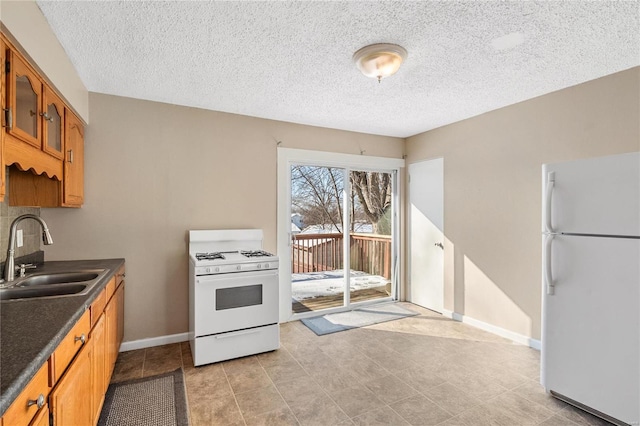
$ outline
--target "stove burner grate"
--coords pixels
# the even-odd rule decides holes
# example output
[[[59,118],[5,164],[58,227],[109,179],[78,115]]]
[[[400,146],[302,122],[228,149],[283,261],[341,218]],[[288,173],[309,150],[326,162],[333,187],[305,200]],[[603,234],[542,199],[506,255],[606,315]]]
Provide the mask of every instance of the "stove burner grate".
[[[196,258],[198,261],[203,260],[225,259],[224,255],[218,252],[213,252],[215,253],[196,253]]]
[[[240,254],[244,256],[249,258],[260,257],[270,257],[274,256],[272,254],[262,250],[254,250],[250,251],[240,251]]]

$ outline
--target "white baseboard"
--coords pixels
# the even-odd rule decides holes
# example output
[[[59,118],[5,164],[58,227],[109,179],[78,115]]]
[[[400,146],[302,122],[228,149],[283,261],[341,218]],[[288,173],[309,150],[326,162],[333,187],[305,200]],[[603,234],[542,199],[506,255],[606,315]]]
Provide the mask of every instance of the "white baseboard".
[[[120,352],[126,352],[128,351],[146,348],[164,345],[167,344],[183,342],[188,340],[189,333],[188,332],[176,334],[143,339],[133,341],[123,342],[120,348]]]
[[[443,309],[442,315],[452,319],[475,327],[530,347],[537,350],[541,350],[541,342],[521,334],[495,326],[455,312]],[[123,342],[120,348],[120,352],[124,352],[151,347],[180,342],[188,341],[189,337],[189,332],[177,334],[137,340],[133,341]]]
[[[443,309],[442,315],[457,321],[462,322],[483,330],[511,340],[517,343],[525,345],[537,350],[541,350],[541,344],[540,340],[533,339],[527,336],[487,323],[481,321],[455,312]]]

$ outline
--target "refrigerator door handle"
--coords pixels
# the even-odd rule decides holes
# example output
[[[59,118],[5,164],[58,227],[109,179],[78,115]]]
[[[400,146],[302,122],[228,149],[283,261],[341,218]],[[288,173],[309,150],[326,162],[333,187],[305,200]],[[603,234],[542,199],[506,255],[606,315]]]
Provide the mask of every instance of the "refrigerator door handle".
[[[547,175],[546,193],[545,204],[545,220],[546,232],[550,233],[554,233],[555,231],[553,228],[551,221],[552,211],[552,195],[554,187],[555,181],[555,172],[549,172]]]
[[[546,291],[547,295],[554,295],[555,291],[555,286],[553,281],[552,272],[552,243],[555,235],[551,234],[546,235],[544,250],[544,275],[546,287]]]

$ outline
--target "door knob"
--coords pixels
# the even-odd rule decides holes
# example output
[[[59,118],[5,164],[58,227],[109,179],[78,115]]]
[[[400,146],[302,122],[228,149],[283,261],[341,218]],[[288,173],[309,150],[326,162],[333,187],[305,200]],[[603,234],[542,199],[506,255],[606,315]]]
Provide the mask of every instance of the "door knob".
[[[442,243],[440,242],[438,242],[434,244],[436,246],[442,248],[440,249],[444,249],[444,247]]]

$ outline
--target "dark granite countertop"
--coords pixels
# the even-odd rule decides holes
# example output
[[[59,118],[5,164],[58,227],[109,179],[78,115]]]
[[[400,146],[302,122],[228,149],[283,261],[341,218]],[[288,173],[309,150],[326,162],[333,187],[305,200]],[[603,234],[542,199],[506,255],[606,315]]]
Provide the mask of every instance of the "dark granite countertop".
[[[93,288],[88,294],[51,298],[41,298],[0,301],[0,417],[44,364],[59,344],[106,285],[110,279],[124,263],[124,259],[102,259],[100,260],[56,261],[46,262],[30,273],[46,273],[78,270],[83,269],[108,269],[109,271]]]

